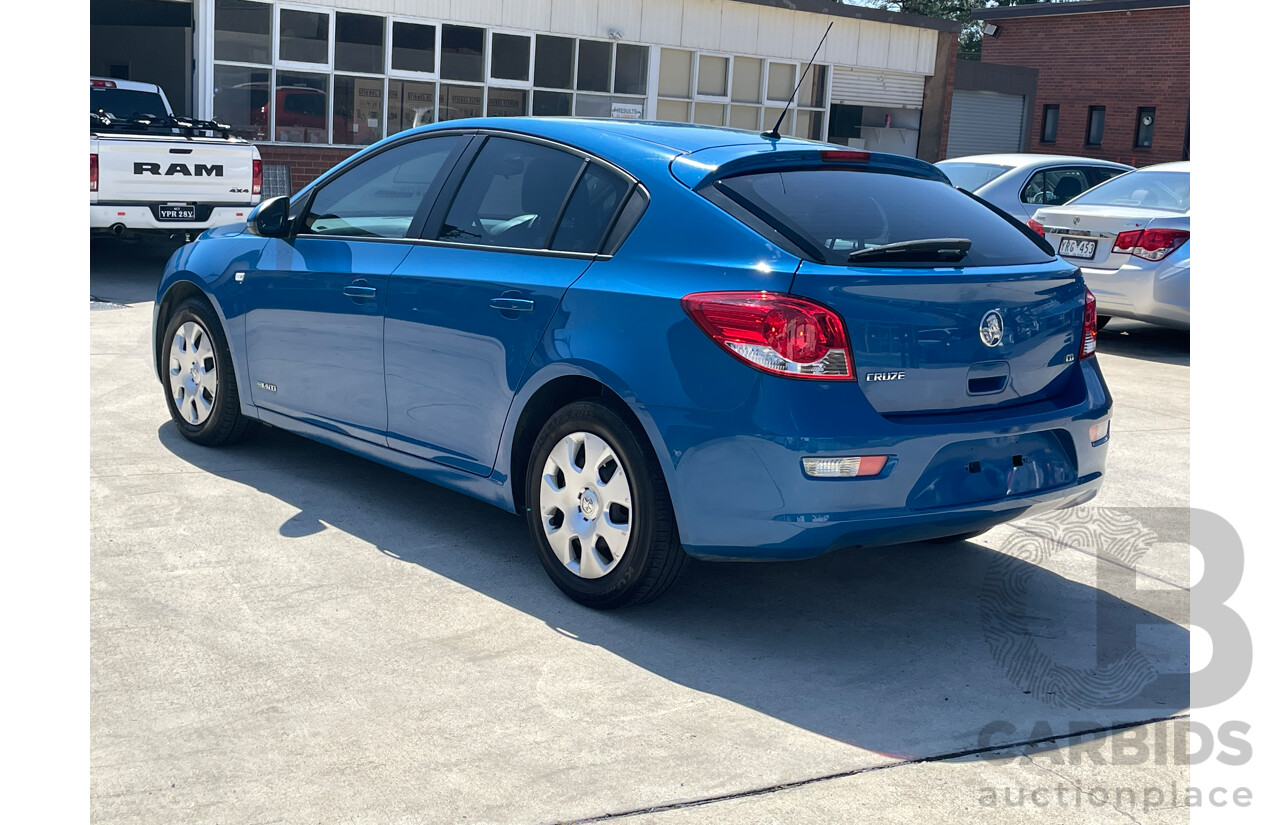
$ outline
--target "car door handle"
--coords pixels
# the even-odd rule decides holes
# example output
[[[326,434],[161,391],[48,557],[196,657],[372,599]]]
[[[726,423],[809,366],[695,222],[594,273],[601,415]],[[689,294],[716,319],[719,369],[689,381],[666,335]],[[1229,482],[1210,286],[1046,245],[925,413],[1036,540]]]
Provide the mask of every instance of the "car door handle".
[[[527,299],[504,297],[498,297],[491,300],[490,307],[501,311],[520,312],[529,312],[534,310],[534,301]]]
[[[376,298],[377,292],[376,288],[370,286],[358,285],[353,285],[344,286],[343,294],[354,299],[372,299]]]

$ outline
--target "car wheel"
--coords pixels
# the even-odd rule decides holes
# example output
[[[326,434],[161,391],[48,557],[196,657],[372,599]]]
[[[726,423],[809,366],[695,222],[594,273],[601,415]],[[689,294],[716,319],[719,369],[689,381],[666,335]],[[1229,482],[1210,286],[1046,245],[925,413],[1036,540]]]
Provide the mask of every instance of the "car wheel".
[[[1097,330],[1101,330],[1112,320],[1112,316],[1096,315],[1096,326]]]
[[[542,564],[553,581],[569,598],[595,609],[609,609],[642,603],[658,597],[672,584],[688,560],[679,542],[670,496],[653,451],[615,411],[596,401],[579,401],[562,408],[544,425],[533,447],[526,480],[528,524]]]
[[[179,431],[192,442],[207,446],[216,446],[241,440],[252,433],[258,422],[241,414],[237,385],[225,336],[211,305],[203,298],[193,298],[181,303],[170,317],[165,328],[164,342],[166,399],[171,417]]]

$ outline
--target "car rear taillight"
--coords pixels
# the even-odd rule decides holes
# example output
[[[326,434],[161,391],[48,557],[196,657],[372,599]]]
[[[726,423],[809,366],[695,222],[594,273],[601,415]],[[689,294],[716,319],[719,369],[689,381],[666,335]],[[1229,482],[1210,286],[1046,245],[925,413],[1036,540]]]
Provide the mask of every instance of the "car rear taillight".
[[[1086,297],[1081,344],[1079,354],[1081,360],[1093,356],[1096,350],[1098,329],[1096,299],[1092,292],[1086,288]]]
[[[94,192],[98,191],[98,156],[95,152],[90,154],[90,191]]]
[[[258,159],[253,159],[252,164],[252,177],[251,194],[258,195],[262,194],[263,172],[262,160]]]
[[[1189,239],[1189,231],[1182,230],[1155,228],[1157,229],[1133,230],[1119,233],[1113,245],[1113,252],[1138,256],[1147,260],[1158,261],[1163,259]]]
[[[693,321],[714,341],[733,356],[762,371],[789,377],[831,380],[856,380],[843,321],[834,311],[814,301],[785,294],[761,292],[708,292],[688,295],[682,301],[682,305]]]
[[[116,88],[116,84],[114,81],[106,80],[91,80],[91,88]]]
[[[1030,229],[1041,237],[1045,237],[1045,232],[1044,225],[1034,219],[1029,219],[1027,224]]]

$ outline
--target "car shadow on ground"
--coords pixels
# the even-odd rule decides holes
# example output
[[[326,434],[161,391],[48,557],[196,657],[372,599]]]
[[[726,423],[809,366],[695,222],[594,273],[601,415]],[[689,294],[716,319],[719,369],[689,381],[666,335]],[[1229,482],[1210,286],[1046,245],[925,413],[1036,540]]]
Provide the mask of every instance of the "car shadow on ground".
[[[1103,354],[1185,366],[1190,366],[1190,332],[1152,325],[1137,321],[1115,318],[1098,334],[1098,352]]]
[[[90,300],[124,304],[148,302],[155,300],[157,289],[167,261],[171,254],[182,245],[181,241],[166,239],[123,240],[115,238],[102,238],[91,241],[90,258]]]
[[[277,528],[285,538],[311,535],[331,525],[396,559],[422,567],[543,621],[551,630],[613,654],[681,686],[725,699],[819,734],[893,757],[917,758],[1178,714],[1189,705],[1189,636],[1185,628],[1099,589],[1074,581],[1024,558],[1048,559],[1056,549],[1005,554],[968,542],[843,551],[809,561],[783,564],[694,563],[662,600],[635,608],[601,613],[577,606],[555,589],[538,564],[522,518],[334,449],[270,427],[247,443],[217,450],[192,445],[168,422],[157,432],[162,445],[187,462],[288,503],[301,511]]]

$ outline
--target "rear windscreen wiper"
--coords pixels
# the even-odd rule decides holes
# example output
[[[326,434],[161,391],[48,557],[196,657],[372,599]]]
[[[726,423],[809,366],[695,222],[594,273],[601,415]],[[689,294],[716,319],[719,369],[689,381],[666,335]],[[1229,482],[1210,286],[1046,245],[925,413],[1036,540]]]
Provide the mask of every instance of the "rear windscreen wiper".
[[[886,262],[891,263],[957,263],[965,257],[973,243],[969,239],[959,238],[937,238],[898,242],[851,252],[848,256],[848,263]]]

